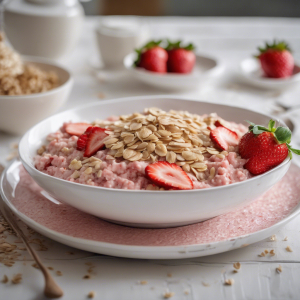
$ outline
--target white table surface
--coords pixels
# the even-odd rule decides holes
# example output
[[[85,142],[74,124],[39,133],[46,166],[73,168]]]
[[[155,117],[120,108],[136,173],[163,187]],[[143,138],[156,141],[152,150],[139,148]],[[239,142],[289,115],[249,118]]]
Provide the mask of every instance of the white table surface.
[[[163,294],[168,291],[176,293],[171,299],[283,299],[300,299],[300,289],[300,215],[276,234],[277,241],[266,240],[241,249],[213,256],[181,260],[136,260],[97,255],[68,247],[48,239],[44,238],[48,250],[39,252],[46,265],[54,268],[53,274],[65,292],[63,299],[85,299],[90,291],[96,291],[95,299],[129,300],[163,299]],[[202,18],[166,17],[158,18],[150,17],[145,19],[148,23],[155,38],[165,37],[178,38],[195,42],[198,52],[217,57],[225,66],[225,70],[221,76],[193,91],[176,94],[201,100],[232,104],[272,113],[277,102],[289,105],[300,105],[300,88],[280,93],[273,91],[255,89],[242,83],[236,71],[239,60],[254,54],[257,46],[262,44],[264,40],[276,38],[288,40],[294,52],[295,57],[300,59],[300,19],[266,18]],[[166,94],[170,92],[158,90],[139,83],[123,72],[114,73],[102,71],[95,71],[91,66],[98,61],[94,32],[99,17],[89,17],[86,21],[81,40],[71,55],[60,61],[70,68],[74,75],[75,85],[69,100],[62,110],[93,101],[100,101],[99,93],[107,99],[137,95]],[[20,250],[20,259],[11,268],[0,264],[0,280],[5,273],[10,279],[13,274],[21,273],[23,277],[22,283],[17,285],[0,283],[0,300],[31,299],[45,299],[42,293],[43,287],[43,279],[39,271],[32,267],[32,260],[25,251]],[[11,143],[18,142],[20,138],[0,132],[0,163],[7,164],[6,158],[12,150],[10,148]],[[81,279],[87,272],[87,261],[95,266],[89,280]],[[265,249],[275,249],[276,256],[257,257]],[[242,262],[240,273],[234,274],[232,264],[237,261]],[[236,282],[231,286],[224,286],[225,278],[233,278]],[[275,268],[282,265],[282,273],[277,275]],[[8,236],[7,241],[18,242],[16,237]],[[294,252],[286,252],[285,246],[290,246]],[[294,110],[294,117],[300,116],[300,111]],[[55,270],[60,270],[63,276],[55,275]],[[148,282],[144,285],[140,284],[141,279]],[[289,241],[282,241],[287,236]],[[20,248],[24,245],[16,243]],[[173,277],[167,277],[168,272]]]

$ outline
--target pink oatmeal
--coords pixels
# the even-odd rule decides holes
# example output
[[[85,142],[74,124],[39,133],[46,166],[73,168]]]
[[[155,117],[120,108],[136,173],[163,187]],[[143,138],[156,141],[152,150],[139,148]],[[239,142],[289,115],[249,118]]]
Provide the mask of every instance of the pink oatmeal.
[[[209,130],[214,127],[215,120],[222,120],[240,137],[248,130],[244,125],[226,122],[214,114],[202,116],[197,116],[184,113],[195,123],[194,127],[182,129],[183,134],[170,131],[177,126],[166,123],[166,117],[162,119],[156,118],[161,121],[156,130],[152,119],[150,125],[145,121],[147,128],[142,127],[127,116],[112,117],[104,121],[96,121],[93,125],[112,129],[106,144],[106,149],[100,150],[90,158],[84,156],[84,151],[77,150],[78,136],[67,134],[66,127],[69,123],[65,123],[57,132],[49,134],[47,138],[49,144],[38,149],[38,154],[34,159],[35,167],[40,171],[54,177],[78,183],[109,188],[137,190],[158,190],[146,176],[145,171],[146,166],[157,161],[167,161],[179,165],[186,172],[193,182],[194,189],[200,189],[240,182],[250,178],[251,174],[243,166],[248,161],[238,156],[238,146],[230,146],[228,151],[221,151],[216,149],[209,137]],[[124,151],[124,140],[120,140],[122,135],[126,137],[131,134],[138,136],[143,130],[151,129],[154,134],[152,140],[133,138],[133,142],[125,144],[126,151],[134,152],[134,159],[130,158],[126,159],[122,155]],[[128,124],[127,133],[121,134],[118,128],[122,120]],[[182,121],[177,124],[179,128],[188,117],[182,117]],[[136,114],[136,118],[143,119],[145,115]],[[152,155],[149,149],[150,144],[154,144]],[[114,149],[121,143],[123,148]],[[151,114],[146,115],[147,116],[156,117]],[[121,157],[117,154],[121,151]],[[188,159],[188,155],[194,158]],[[192,122],[187,120],[188,124]],[[140,149],[141,151],[131,149]]]

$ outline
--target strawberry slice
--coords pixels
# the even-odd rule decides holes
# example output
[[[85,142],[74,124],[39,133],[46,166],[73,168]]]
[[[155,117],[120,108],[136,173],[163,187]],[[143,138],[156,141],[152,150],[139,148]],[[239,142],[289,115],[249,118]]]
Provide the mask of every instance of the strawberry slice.
[[[102,149],[105,145],[103,141],[108,135],[105,133],[106,129],[98,127],[94,126],[96,127],[90,127],[86,130],[87,134],[87,139],[85,151],[84,155],[85,157],[89,157],[95,154],[98,150]]]
[[[145,169],[146,176],[155,184],[160,187],[184,190],[193,189],[193,184],[191,180],[188,176],[186,172],[183,171],[181,167],[178,166],[174,163],[169,163],[165,161],[161,161],[153,164],[148,165]]]
[[[221,149],[223,150],[227,150],[229,146],[237,146],[239,141],[239,139],[237,133],[226,128],[222,126],[219,126],[210,132],[210,137],[213,142]]]
[[[68,134],[73,135],[79,136],[85,133],[86,129],[91,126],[90,124],[86,123],[70,123],[66,125],[65,129]]]
[[[77,143],[77,150],[81,151],[84,150],[85,150],[87,142],[88,136],[88,135],[89,134],[85,133],[83,134],[78,138]]]

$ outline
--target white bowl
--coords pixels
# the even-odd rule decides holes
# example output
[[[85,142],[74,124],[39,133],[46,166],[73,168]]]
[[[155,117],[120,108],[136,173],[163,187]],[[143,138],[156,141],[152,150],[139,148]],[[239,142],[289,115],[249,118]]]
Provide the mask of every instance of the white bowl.
[[[27,95],[18,95],[14,96],[0,95],[0,130],[19,135],[23,134],[31,127],[38,122],[51,115],[60,107],[65,103],[70,93],[73,83],[73,78],[68,70],[58,64],[46,59],[27,56],[22,59],[27,63],[32,64],[45,71],[54,71],[60,79],[60,86],[46,92]]]
[[[134,66],[134,62],[136,58],[136,53],[131,53],[125,57],[124,61],[124,65],[132,74],[136,79],[141,81],[149,85],[156,87],[165,89],[178,90],[195,88],[204,82],[210,77],[218,75],[222,71],[222,67],[216,59],[196,54],[196,61],[194,69],[191,74],[186,74],[166,73],[162,74],[146,70],[142,68],[138,68]]]
[[[245,81],[252,85],[267,89],[277,89],[275,90],[285,89],[295,85],[300,82],[300,73],[297,73],[288,78],[282,78],[284,79],[276,78],[268,78],[263,76],[263,72],[259,63],[258,59],[254,58],[247,58],[240,63],[240,72],[243,77]]]
[[[46,135],[60,128],[63,122],[71,120],[75,122],[84,120],[91,121],[105,118],[111,115],[129,114],[135,111],[142,111],[146,107],[159,107],[165,110],[185,110],[200,114],[215,112],[227,120],[242,122],[249,119],[257,124],[267,124],[271,117],[245,109],[224,105],[180,99],[166,96],[147,96],[145,97],[134,97],[98,102],[57,114],[37,124],[24,135],[19,145],[20,157],[27,171],[40,186],[55,198],[90,214],[118,223],[144,227],[169,227],[190,224],[214,217],[246,204],[253,200],[265,192],[283,177],[290,165],[290,160],[286,159],[283,163],[268,172],[239,183],[199,190],[179,191],[146,191],[114,189],[84,185],[67,181],[50,176],[39,171],[34,166],[33,159],[38,148],[45,143]]]

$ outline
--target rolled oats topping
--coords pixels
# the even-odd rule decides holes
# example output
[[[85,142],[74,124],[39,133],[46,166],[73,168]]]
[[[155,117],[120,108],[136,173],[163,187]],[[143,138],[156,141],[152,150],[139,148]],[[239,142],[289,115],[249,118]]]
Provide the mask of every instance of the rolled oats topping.
[[[107,129],[108,136],[104,142],[106,147],[112,150],[119,150],[114,152],[109,152],[112,157],[117,158],[121,157],[126,160],[133,161],[153,161],[166,160],[170,163],[175,163],[180,166],[187,172],[194,173],[197,178],[197,173],[207,171],[207,167],[204,161],[204,155],[207,157],[217,154],[219,158],[223,158],[229,153],[221,153],[215,147],[209,136],[211,127],[219,118],[214,114],[202,116],[184,111],[178,111],[172,110],[168,112],[162,110],[158,108],[146,108],[143,113],[134,113],[130,115],[121,115],[117,121],[97,120],[92,124]],[[210,177],[215,176],[211,170]]]

